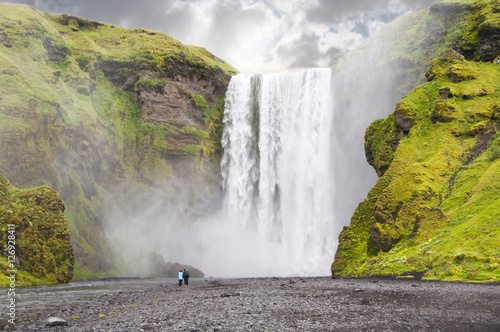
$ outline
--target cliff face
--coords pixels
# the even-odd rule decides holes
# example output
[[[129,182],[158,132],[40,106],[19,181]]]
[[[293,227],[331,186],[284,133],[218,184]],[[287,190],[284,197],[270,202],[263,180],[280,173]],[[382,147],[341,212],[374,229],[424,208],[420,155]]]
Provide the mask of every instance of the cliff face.
[[[431,7],[430,12],[459,14],[460,18],[454,24],[452,48],[433,61],[426,75],[428,82],[416,88],[398,103],[393,114],[386,118],[373,122],[366,132],[365,145],[367,160],[376,169],[379,179],[364,202],[359,205],[352,218],[350,227],[345,227],[339,237],[340,242],[332,267],[332,274],[341,276],[394,275],[416,272],[429,279],[458,280],[498,280],[500,276],[499,242],[500,202],[500,138],[497,133],[500,128],[500,66],[493,60],[500,55],[499,33],[500,29],[500,9],[497,1],[465,1],[459,3],[447,2]]]
[[[10,280],[6,278],[11,276],[11,270],[16,271],[16,285],[31,285],[68,282],[72,279],[74,264],[74,254],[70,239],[68,224],[64,214],[65,207],[57,192],[47,187],[42,187],[26,190],[20,190],[12,186],[4,176],[0,175],[0,226],[2,230],[0,237],[0,274],[2,278],[0,286],[9,286]]]
[[[130,30],[66,15],[51,15],[38,12],[26,6],[0,3],[0,152],[0,170],[14,185],[24,188],[47,184],[61,193],[76,255],[76,271],[78,276],[116,272],[122,268],[104,233],[103,216],[114,196],[139,197],[142,192],[169,191],[171,196],[189,200],[196,203],[182,211],[185,218],[194,218],[218,197],[219,180],[220,138],[222,131],[223,98],[231,75],[237,72],[230,66],[201,48],[186,46],[166,35],[143,29]]]

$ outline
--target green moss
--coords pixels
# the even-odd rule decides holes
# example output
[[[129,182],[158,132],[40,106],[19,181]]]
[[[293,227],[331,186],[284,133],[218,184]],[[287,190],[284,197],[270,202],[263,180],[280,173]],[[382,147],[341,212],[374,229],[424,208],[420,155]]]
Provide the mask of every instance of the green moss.
[[[122,28],[67,15],[40,14],[59,32],[67,35],[66,40],[73,53],[90,53],[104,60],[116,63],[127,63],[131,61],[141,64],[143,69],[147,68],[156,71],[168,71],[167,64],[173,59],[183,58],[200,67],[205,67],[231,74],[236,73],[235,69],[228,64],[212,55],[203,48],[183,45],[178,41],[166,35],[146,29],[136,29],[130,30]]]
[[[393,116],[386,119],[374,121],[368,128],[365,134],[365,151],[368,163],[374,167],[380,177],[387,171],[394,157],[394,153],[399,143],[399,139],[396,127]]]
[[[195,134],[198,138],[200,143],[201,149],[203,152],[203,156],[209,158],[214,156],[219,157],[222,153],[221,141],[223,128],[222,118],[224,111],[224,98],[215,96],[215,101],[212,107],[208,104],[204,97],[196,93],[184,91],[189,96],[192,101],[193,105],[203,112],[206,131],[200,132],[196,132]]]
[[[163,79],[157,80],[153,80],[146,77],[143,77],[136,82],[134,90],[137,92],[141,90],[141,89],[145,89],[147,91],[156,91],[161,93],[163,89],[165,82]]]
[[[495,146],[495,147],[491,149],[490,154],[489,161],[492,162],[493,162],[500,158],[500,146]]]
[[[223,60],[214,56],[214,55],[208,52],[205,48],[196,46],[187,46],[192,53],[194,59],[200,59],[212,66],[213,69],[217,70],[221,70],[227,73],[232,75],[237,73],[237,70],[233,68],[233,67]]]
[[[58,194],[48,187],[42,187],[26,190],[19,190],[9,184],[5,177],[0,175],[0,182],[2,186],[0,194],[0,250],[2,257],[0,268],[0,273],[4,277],[11,275],[9,270],[19,270],[16,279],[16,285],[29,285],[70,282],[73,274],[74,254],[71,244],[67,222],[63,213],[65,207]],[[15,256],[14,265],[9,264],[7,256]],[[12,245],[13,255],[7,241]]]
[[[474,1],[468,1],[472,8],[471,13],[468,17],[463,29],[463,35],[459,43],[462,52],[467,58],[471,60],[491,61],[498,55],[498,45],[495,45],[500,35],[500,12],[498,9],[498,2],[494,0],[478,0]],[[481,45],[488,45],[488,47],[481,47]]]
[[[500,217],[498,207],[500,203],[500,165],[497,158],[491,157],[498,154],[499,138],[494,133],[500,129],[499,120],[494,116],[500,94],[500,67],[486,63],[460,62],[436,59],[431,66],[433,81],[419,87],[404,97],[394,114],[383,120],[374,121],[367,132],[367,156],[372,154],[375,168],[383,164],[379,160],[389,160],[389,165],[385,172],[378,171],[381,177],[364,202],[360,204],[351,221],[351,226],[344,228],[339,237],[339,246],[332,267],[332,274],[362,276],[369,275],[397,275],[407,272],[425,272],[426,279],[482,281],[498,281],[500,277],[499,263]],[[402,135],[393,155],[384,146],[394,144],[395,123],[398,112],[411,118],[412,124],[407,134]],[[469,79],[460,80],[449,73],[457,73]]]
[[[191,93],[190,96],[193,103],[196,107],[201,109],[204,111],[208,110],[209,108],[209,106],[205,99],[201,96],[197,94],[193,93]]]

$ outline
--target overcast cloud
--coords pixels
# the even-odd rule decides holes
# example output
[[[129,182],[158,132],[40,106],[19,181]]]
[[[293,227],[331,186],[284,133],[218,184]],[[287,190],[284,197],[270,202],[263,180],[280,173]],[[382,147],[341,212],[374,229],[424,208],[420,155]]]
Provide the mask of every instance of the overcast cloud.
[[[435,0],[140,0],[13,0],[4,2],[11,2],[28,4],[39,10],[54,13],[66,13],[129,28],[147,28],[165,33],[186,44],[202,46],[243,72],[251,73],[260,72],[278,72],[313,67],[330,67],[344,53],[354,48],[380,27],[401,15],[409,12],[423,9],[431,5]]]

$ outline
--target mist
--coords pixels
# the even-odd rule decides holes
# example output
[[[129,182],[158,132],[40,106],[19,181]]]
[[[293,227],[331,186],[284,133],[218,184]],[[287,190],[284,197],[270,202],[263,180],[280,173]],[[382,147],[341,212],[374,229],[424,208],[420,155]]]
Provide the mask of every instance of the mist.
[[[104,205],[107,206],[103,215],[105,231],[107,236],[122,260],[128,275],[137,276],[150,276],[158,267],[149,258],[152,252],[159,254],[168,262],[193,266],[204,272],[205,276],[228,277],[286,276],[289,272],[285,262],[280,262],[276,257],[284,257],[281,246],[269,242],[232,219],[225,217],[221,209],[208,213],[198,210],[202,205],[206,208],[220,207],[220,200],[214,197],[212,201],[198,206],[185,204],[189,201],[197,201],[199,197],[187,180],[180,186],[172,187],[172,182],[166,180],[161,189],[153,191],[140,188],[140,184],[127,182],[116,187],[108,197]]]
[[[350,53],[340,61],[337,70],[331,72],[331,88],[326,88],[325,83],[309,83],[315,85],[309,97],[301,97],[302,86],[292,88],[292,84],[303,84],[305,72],[276,75],[239,75],[233,78],[227,91],[237,97],[226,96],[225,137],[236,124],[230,113],[240,106],[243,117],[252,113],[258,104],[260,127],[251,128],[256,122],[252,118],[247,119],[250,128],[243,123],[239,125],[245,132],[242,137],[222,138],[233,143],[232,147],[223,142],[225,150],[221,166],[222,178],[216,193],[209,197],[198,192],[205,184],[183,179],[175,185],[166,180],[155,192],[139,192],[117,189],[106,217],[106,234],[115,244],[133,275],[142,275],[148,264],[137,264],[141,259],[130,253],[150,250],[162,255],[165,261],[193,266],[214,277],[249,277],[324,276],[329,275],[342,227],[348,225],[355,208],[363,200],[377,179],[375,172],[367,162],[364,153],[364,131],[371,122],[392,112],[397,98],[392,83],[381,89],[381,82],[392,82],[399,68],[393,67],[393,71],[381,70],[365,59],[368,53],[375,62],[382,54],[381,41],[393,37],[389,28],[372,42],[364,44],[360,52]],[[284,92],[272,90],[233,91],[234,80],[239,77],[255,80],[250,86],[266,85],[269,79],[278,87],[283,86]],[[263,125],[265,103],[272,105],[268,112],[277,127],[274,132],[265,133]],[[318,118],[309,131],[301,133],[311,118]],[[244,161],[230,156],[233,150],[237,156],[243,154]],[[294,115],[284,115],[291,108],[296,108]],[[326,97],[324,106],[317,106],[319,100]],[[263,100],[265,94],[269,94],[270,101]],[[257,142],[256,137],[268,143]],[[257,173],[257,179],[253,174],[252,167]],[[248,105],[233,105],[242,102]],[[269,164],[261,164],[266,159]]]
[[[159,199],[150,206],[135,213],[126,214],[114,208],[107,216],[105,227],[106,234],[123,261],[128,276],[152,276],[157,268],[154,261],[150,261],[148,257],[152,252],[160,254],[166,262],[177,263],[186,266],[193,266],[202,271],[206,277],[270,277],[329,275],[330,262],[326,260],[318,272],[317,263],[313,257],[304,261],[297,262],[293,254],[280,244],[261,236],[257,231],[246,228],[237,220],[225,217],[221,211],[192,222],[185,220],[174,212],[168,211],[157,205],[160,201]],[[310,270],[298,270],[291,262],[312,266]]]
[[[354,51],[341,58],[332,72],[330,92],[323,90],[314,98],[293,99],[304,88],[291,88],[292,77],[306,75],[301,72],[277,75],[239,75],[233,78],[227,93],[240,96],[234,100],[226,96],[226,112],[240,102],[248,103],[242,114],[251,114],[257,106],[261,109],[266,92],[272,97],[281,94],[277,90],[263,91],[231,92],[233,81],[239,77],[254,77],[253,89],[271,78],[283,80],[272,84],[283,87],[285,95],[269,103],[272,121],[283,121],[275,133],[266,134],[262,129],[264,113],[260,109],[260,127],[241,129],[250,130],[240,138],[234,137],[228,141],[242,141],[239,147],[224,145],[225,151],[221,166],[222,178],[210,196],[199,194],[206,184],[192,182],[188,179],[180,179],[181,184],[174,185],[166,181],[157,192],[115,196],[114,209],[107,214],[106,232],[110,238],[116,240],[118,251],[125,253],[125,248],[137,247],[161,254],[166,261],[191,265],[203,271],[206,276],[223,277],[269,277],[329,275],[338,242],[337,238],[343,227],[348,225],[357,205],[364,200],[377,179],[376,173],[366,160],[364,152],[364,133],[370,123],[391,113],[404,93],[397,89],[403,67],[396,62],[384,64],[382,59],[388,55],[385,46],[396,37],[397,30],[388,26],[383,28]],[[303,114],[314,116],[307,103],[316,104],[323,94],[332,99],[318,114],[319,124],[326,124],[325,133],[315,138],[317,128],[303,134],[296,132],[289,148],[285,146],[287,126],[304,127],[309,118],[300,119]],[[226,160],[231,148],[239,155],[248,148],[246,161]],[[322,156],[301,155],[298,149],[316,151],[319,144],[326,144]],[[244,186],[231,194],[227,171],[235,172],[234,186]],[[283,112],[298,105],[297,113],[287,120]],[[225,114],[225,135],[235,123]],[[128,266],[135,266],[130,255],[122,255]],[[239,208],[228,213],[231,198]],[[266,181],[265,169],[277,167]],[[265,145],[256,141],[256,137],[268,137]],[[280,100],[291,101],[291,105],[279,106]],[[279,170],[283,165],[292,165],[287,171]],[[300,178],[306,179],[304,188],[299,186]],[[252,167],[257,171],[257,178],[252,178]],[[260,157],[254,161],[250,160],[255,152]],[[295,125],[289,120],[294,118],[301,120]],[[262,159],[269,160],[269,167],[262,164]],[[297,196],[289,194],[300,187]],[[308,201],[312,202],[310,207],[301,207]],[[286,150],[291,149],[290,155],[285,160]],[[248,118],[250,127],[255,121]],[[283,177],[291,177],[287,183]],[[285,231],[288,226],[294,230]],[[273,187],[279,188],[277,194]]]
[[[149,276],[158,270],[158,260],[196,267],[208,276],[219,277],[270,277],[329,275],[336,249],[338,236],[343,226],[349,225],[351,216],[359,203],[364,200],[377,179],[375,172],[366,161],[364,150],[364,132],[372,121],[390,114],[403,93],[396,90],[402,66],[396,63],[385,66],[378,66],[386,55],[385,45],[396,38],[398,32],[385,25],[354,50],[344,54],[336,61],[331,80],[332,90],[326,93],[331,97],[331,103],[321,115],[329,119],[327,129],[321,139],[308,141],[313,130],[296,146],[311,144],[305,149],[314,149],[319,142],[328,143],[324,150],[327,158],[316,164],[325,167],[312,168],[308,164],[290,173],[300,177],[313,176],[327,169],[328,176],[322,175],[302,193],[304,197],[281,202],[269,218],[255,218],[256,209],[248,215],[227,212],[228,191],[223,176],[211,180],[172,175],[159,176],[153,184],[144,185],[139,179],[124,181],[106,189],[108,193],[100,207],[103,229],[121,260],[127,275],[136,276]],[[296,218],[301,210],[294,210],[299,202],[310,200],[307,196],[314,197],[312,206],[316,207],[321,198],[325,198],[319,213]],[[272,192],[270,203],[282,198],[295,187],[294,180],[286,184],[280,182],[278,193]],[[291,236],[281,232],[290,219],[299,225]],[[287,160],[276,164],[298,164],[311,158],[306,156],[295,159],[291,153]],[[252,193],[253,209],[261,203],[263,195]],[[262,220],[271,221],[273,232],[261,225]],[[254,186],[264,188],[260,178]],[[309,233],[309,225],[319,231]],[[323,183],[327,184],[322,191],[318,189]],[[315,226],[318,219],[324,226]],[[283,83],[290,80],[285,74]],[[321,246],[313,246],[314,242],[320,242]],[[295,104],[305,104],[302,99]],[[314,103],[319,98],[311,98]]]

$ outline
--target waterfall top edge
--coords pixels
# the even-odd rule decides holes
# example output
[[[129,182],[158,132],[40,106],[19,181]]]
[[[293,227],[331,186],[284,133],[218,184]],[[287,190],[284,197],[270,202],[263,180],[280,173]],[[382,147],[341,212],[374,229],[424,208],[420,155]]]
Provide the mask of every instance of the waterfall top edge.
[[[272,73],[240,73],[234,76],[273,76],[292,75],[297,75],[304,74],[310,72],[328,72],[333,73],[333,68],[327,68],[317,67],[319,68],[314,68],[300,69],[288,71]]]

